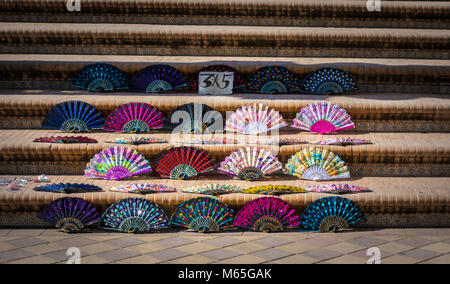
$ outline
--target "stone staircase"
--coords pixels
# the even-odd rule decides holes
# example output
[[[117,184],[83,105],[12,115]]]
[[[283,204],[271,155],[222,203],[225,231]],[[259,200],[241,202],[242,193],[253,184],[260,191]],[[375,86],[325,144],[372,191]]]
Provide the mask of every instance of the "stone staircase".
[[[368,216],[368,222],[364,226],[378,227],[421,226],[449,226],[450,168],[450,59],[450,2],[428,1],[381,1],[381,11],[367,11],[366,1],[352,0],[278,1],[250,0],[245,1],[169,0],[81,0],[81,12],[68,12],[63,0],[0,0],[0,176],[34,176],[44,173],[49,174],[52,182],[74,182],[95,183],[107,192],[75,195],[86,199],[103,209],[114,202],[129,195],[109,192],[111,186],[123,182],[88,180],[82,176],[85,165],[94,154],[111,145],[107,141],[125,134],[95,132],[84,135],[98,140],[99,144],[58,145],[32,143],[36,137],[58,135],[62,133],[40,129],[44,116],[53,105],[70,100],[81,100],[96,106],[106,117],[115,107],[128,102],[145,102],[156,106],[166,114],[178,105],[191,102],[206,104],[224,114],[245,104],[262,102],[276,108],[289,122],[303,106],[316,101],[331,101],[346,109],[357,127],[353,130],[319,138],[352,137],[372,140],[375,144],[359,146],[326,146],[348,163],[352,177],[347,183],[368,186],[374,192],[345,196],[358,202]],[[130,76],[151,64],[170,64],[191,77],[203,67],[214,64],[227,64],[246,76],[266,65],[282,65],[294,72],[302,79],[309,73],[323,67],[335,67],[351,73],[358,83],[359,91],[332,96],[293,94],[268,95],[240,93],[225,97],[203,96],[184,90],[163,94],[148,94],[132,92],[94,93],[74,89],[69,83],[77,71],[86,65],[98,62],[113,64]],[[18,192],[0,191],[0,225],[42,225],[35,215],[43,206],[65,195],[32,192],[33,183]],[[194,180],[183,181],[161,180],[153,176],[136,178],[133,182],[149,182],[169,184],[178,188],[207,183],[234,184],[246,187],[262,184],[286,184],[305,187],[313,183],[284,175],[276,175],[265,181],[246,182],[213,173]],[[170,213],[176,206],[195,195],[180,193],[146,195]],[[296,194],[280,196],[301,212],[311,201],[324,196],[320,194]],[[218,163],[240,145],[204,146]],[[218,197],[236,208],[259,196],[255,195],[231,194]],[[297,138],[311,143],[320,136],[287,128],[279,133],[282,138]],[[283,162],[308,144],[291,146],[270,147]],[[172,144],[132,146],[150,159]],[[169,133],[160,132],[142,135],[165,138],[176,144]]]

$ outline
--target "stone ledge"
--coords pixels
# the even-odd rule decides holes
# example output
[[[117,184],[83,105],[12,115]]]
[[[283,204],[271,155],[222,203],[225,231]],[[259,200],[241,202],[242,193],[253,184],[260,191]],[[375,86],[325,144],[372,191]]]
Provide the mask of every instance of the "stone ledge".
[[[332,57],[405,58],[446,59],[450,57],[448,40],[450,34],[447,30],[421,29],[335,28],[307,27],[276,27],[254,26],[250,28],[243,26],[179,25],[108,24],[40,23],[27,23],[3,22],[0,28],[1,41],[0,52],[4,53],[77,54],[132,55],[144,55],[151,54],[163,56],[171,55],[182,56],[252,56],[301,57]],[[82,41],[83,45],[77,45],[77,43]]]
[[[358,83],[360,90],[364,92],[446,94],[450,93],[450,60],[442,60],[400,59],[356,58],[332,58],[318,57],[314,58],[306,57],[297,58],[285,57],[235,57],[215,56],[154,56],[80,55],[68,54],[64,55],[52,54],[0,54],[0,88],[5,89],[60,89],[67,90],[72,89],[70,82],[78,70],[91,63],[102,62],[115,65],[131,77],[144,68],[153,64],[168,64],[178,69],[189,77],[194,75],[205,66],[216,64],[223,64],[231,66],[244,75],[248,75],[260,68],[269,65],[279,65],[284,66],[299,76],[301,81],[309,73],[321,68],[328,67],[338,68],[350,73]]]
[[[131,102],[143,102],[154,105],[163,112],[168,113],[177,106],[187,103],[199,103],[206,104],[223,114],[230,111],[234,111],[243,105],[254,103],[264,103],[282,113],[284,118],[292,119],[301,108],[311,103],[322,101],[328,101],[345,109],[354,120],[450,120],[450,101],[447,95],[420,94],[406,93],[367,93],[358,91],[345,94],[332,96],[318,95],[303,95],[291,94],[279,95],[245,94],[239,93],[228,96],[203,96],[192,93],[175,93],[149,94],[128,92],[94,93],[81,90],[0,90],[0,116],[45,116],[50,109],[55,105],[62,102],[74,100],[82,100],[94,106],[106,116],[118,106]]]
[[[115,1],[109,0],[83,1],[83,9],[76,13],[69,13],[64,5],[58,0],[6,0],[0,2],[0,9],[3,13],[2,17],[7,21],[31,21],[42,22],[43,17],[51,18],[53,22],[92,22],[186,24],[260,25],[279,25],[292,26],[296,25],[333,26],[397,27],[402,28],[410,27],[419,28],[446,28],[448,24],[447,17],[450,7],[447,3],[441,2],[419,1],[384,1],[383,6],[383,13],[375,13],[368,11],[364,1],[339,0],[330,1],[324,0],[307,0],[299,1],[283,0],[273,1],[259,0],[245,1],[233,0],[227,1],[193,0],[166,1],[154,0]]]
[[[450,178],[379,178],[365,177],[359,179],[341,182],[360,185],[369,187],[373,192],[369,193],[362,193],[344,196],[357,202],[368,215],[386,216],[391,215],[395,216],[448,214],[450,193],[447,188]],[[127,197],[141,196],[108,191],[112,186],[118,184],[152,182],[173,186],[180,189],[198,184],[204,184],[205,180],[188,180],[184,181],[163,179],[150,181],[139,177],[126,181],[113,181],[93,180],[78,176],[49,176],[52,183],[66,182],[91,183],[102,187],[105,192],[97,193],[75,194],[70,195],[86,199],[94,204],[99,210],[103,210],[114,202]],[[4,214],[32,212],[38,212],[47,204],[52,201],[69,195],[52,193],[36,192],[31,189],[37,184],[29,184],[20,192],[9,192],[3,189],[0,193],[0,211]],[[178,192],[176,193],[152,194],[145,195],[144,198],[154,201],[165,209],[169,214],[180,204],[188,199],[201,196],[197,195]],[[330,195],[315,193],[303,193],[303,194],[281,195],[282,199],[288,202],[298,210],[302,210],[310,203],[315,200]],[[261,196],[249,194],[226,194],[217,198],[237,209],[250,201]],[[248,182],[239,180],[226,180],[214,178],[210,178],[207,183],[230,184],[237,185],[244,188],[257,185],[269,184],[267,181]],[[300,180],[272,181],[271,184],[284,184],[305,187],[315,182]]]
[[[306,147],[312,147],[327,148],[349,163],[365,163],[372,164],[376,163],[397,164],[446,164],[450,162],[449,133],[376,133],[364,134],[345,131],[347,132],[330,135],[316,135],[312,133],[304,132],[296,134],[280,133],[279,138],[293,138],[308,142],[340,137],[352,137],[371,140],[374,144],[343,147],[344,146],[330,146],[307,144],[276,146],[262,146],[270,149],[284,162],[292,155]],[[131,136],[121,133],[86,133],[80,134],[98,140],[99,144],[64,144],[34,143],[33,140],[40,137],[57,136],[67,136],[74,135],[57,131],[39,130],[0,130],[0,161],[76,161],[86,162],[95,154],[103,149],[117,145],[109,142],[117,138]],[[176,142],[194,138],[201,138],[203,135],[193,135],[179,136],[168,133],[156,133],[152,134],[144,134],[139,136],[163,138],[171,143],[151,144],[130,147],[136,149],[142,154],[149,158],[157,156],[161,151],[181,145]],[[193,145],[191,146],[202,148],[209,152],[213,158],[220,160],[239,148],[248,146],[249,135],[214,135],[213,137],[232,139],[241,144],[211,145]]]

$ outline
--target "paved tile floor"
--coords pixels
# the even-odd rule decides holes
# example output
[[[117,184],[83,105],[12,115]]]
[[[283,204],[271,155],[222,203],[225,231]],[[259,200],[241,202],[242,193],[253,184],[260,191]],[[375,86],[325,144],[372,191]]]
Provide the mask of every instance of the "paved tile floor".
[[[202,234],[191,232],[158,233],[137,235],[105,232],[101,231],[81,234],[67,234],[51,229],[0,229],[0,263],[68,263],[68,248],[80,249],[82,263],[169,263],[180,264],[195,263],[199,264],[216,263],[232,264],[287,263],[299,264],[312,263],[365,263],[379,252],[381,263],[405,263],[450,264],[450,229],[445,228],[437,229],[390,229],[360,230],[351,232],[322,234],[318,233],[270,233],[241,232],[208,234]],[[375,253],[368,253],[368,248],[375,248]]]

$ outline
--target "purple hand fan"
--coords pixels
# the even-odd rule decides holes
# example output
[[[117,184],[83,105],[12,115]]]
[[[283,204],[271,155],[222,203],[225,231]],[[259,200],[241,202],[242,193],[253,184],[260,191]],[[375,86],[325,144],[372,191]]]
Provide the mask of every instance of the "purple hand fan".
[[[78,232],[89,226],[101,221],[101,217],[94,206],[86,200],[79,198],[72,198],[68,197],[66,198],[62,198],[52,202],[41,211],[38,217],[43,220],[67,233],[71,233]]]
[[[144,103],[128,103],[118,107],[106,118],[104,126],[104,131],[112,131],[130,133],[138,133],[147,132],[154,129],[161,129],[164,125],[164,119],[162,113],[154,106]]]
[[[167,91],[187,86],[188,84],[187,80],[184,74],[173,67],[166,65],[153,65],[144,69],[137,74],[133,80],[132,84],[135,89],[142,90],[148,93],[155,93]]]
[[[94,178],[100,178],[108,180],[117,180],[130,177],[136,175],[146,173],[152,171],[149,163],[142,154],[133,149],[119,146],[106,149],[96,154],[87,165],[84,176]]]
[[[272,197],[263,197],[253,200],[242,207],[235,217],[233,226],[254,231],[265,232],[277,232],[292,229],[298,227],[300,223],[300,218],[289,204],[280,198]]]

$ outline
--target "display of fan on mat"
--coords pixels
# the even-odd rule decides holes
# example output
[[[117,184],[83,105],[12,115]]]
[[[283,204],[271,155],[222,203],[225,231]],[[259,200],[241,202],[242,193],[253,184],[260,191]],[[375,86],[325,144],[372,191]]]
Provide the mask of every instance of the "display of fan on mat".
[[[126,193],[145,194],[158,193],[162,193],[175,192],[178,190],[175,188],[159,184],[151,184],[145,183],[143,184],[130,184],[113,186],[110,190],[110,191]]]
[[[105,120],[104,129],[106,131],[111,131],[129,133],[140,133],[147,132],[151,130],[160,129],[164,127],[164,118],[161,111],[160,111],[154,106],[144,103],[128,103],[118,107],[111,112]]]
[[[161,178],[182,179],[191,178],[204,173],[214,170],[214,165],[209,154],[206,151],[192,147],[187,147],[183,146],[181,147],[172,148],[161,153],[154,162],[154,170]]]
[[[96,63],[83,67],[75,76],[72,81],[72,86],[79,88],[88,90],[92,92],[98,92],[120,90],[124,90],[129,88],[128,80],[126,75],[116,67],[112,65],[108,64],[100,63]]]
[[[336,94],[344,92],[358,89],[355,81],[352,76],[348,73],[338,69],[332,68],[323,68],[309,74],[305,78],[302,83],[302,92],[317,94],[321,95],[324,94]]]
[[[103,227],[106,229],[128,233],[143,233],[165,228],[169,228],[169,219],[161,208],[155,202],[141,198],[127,198],[116,202],[107,209],[102,216],[103,222]]]
[[[353,138],[347,137],[349,138],[333,138],[325,140],[320,140],[312,142],[311,141],[312,144],[325,145],[336,145],[340,146],[357,145],[367,144],[371,144],[373,143],[369,140],[359,139]]]
[[[43,122],[42,127],[43,129],[58,130],[65,132],[86,132],[90,130],[99,130],[103,129],[104,119],[103,115],[94,107],[82,101],[68,101],[56,105],[48,112]]]
[[[265,133],[279,129],[283,127],[287,126],[287,124],[282,117],[279,112],[268,106],[260,103],[261,104],[252,104],[241,107],[231,114],[226,121],[225,127],[225,131],[227,131],[253,135]]]
[[[294,138],[253,138],[248,141],[249,144],[262,145],[282,146],[283,145],[292,145],[305,144],[306,142],[302,140]]]
[[[192,138],[194,139],[189,139],[185,141],[179,141],[175,142],[178,144],[187,145],[197,144],[202,145],[208,145],[227,144],[235,144],[235,142],[234,140],[230,140],[223,138]]]
[[[99,187],[94,185],[87,184],[67,183],[61,183],[57,184],[52,184],[36,187],[33,189],[36,191],[50,192],[59,193],[64,193],[68,194],[73,193],[79,193],[96,192],[100,192],[103,190]]]
[[[325,197],[317,200],[309,204],[301,216],[300,223],[300,227],[305,230],[311,230],[323,232],[335,232],[347,229],[353,225],[366,221],[366,218],[363,212],[357,203],[344,197],[334,196],[329,197]]]
[[[210,195],[215,196],[223,194],[235,193],[239,193],[243,190],[240,187],[231,185],[206,184],[202,185],[194,186],[186,188],[185,188],[181,191],[187,193],[192,193]]]
[[[294,209],[286,202],[279,198],[273,197],[261,197],[250,202],[243,206],[234,219],[233,226],[259,232],[276,232],[285,231],[297,228],[299,225],[299,217]]]
[[[173,67],[168,65],[151,65],[142,70],[133,78],[132,83],[133,88],[139,90],[145,91],[147,93],[156,93],[173,90],[187,86],[188,82],[184,74]]]
[[[337,155],[327,149],[309,147],[302,150],[293,155],[287,162],[285,165],[285,169],[286,173],[304,179],[316,181],[323,180],[350,178],[350,174],[344,161]]]
[[[200,70],[190,81],[190,89],[194,91],[198,91],[199,78],[198,74],[201,72],[232,72],[234,73],[233,82],[233,90],[236,90],[241,89],[245,87],[245,78],[238,72],[233,68],[229,66],[225,65],[210,65]]]
[[[112,148],[108,148],[96,154],[87,165],[86,167],[84,176],[86,177],[110,180],[117,180],[145,173],[151,172],[151,168],[148,162],[142,154],[133,149],[120,146],[117,146]]]
[[[277,157],[273,155],[271,151],[258,147],[244,147],[246,148],[241,148],[237,151],[232,153],[228,156],[220,163],[219,172],[245,180],[251,181],[259,179],[276,172],[282,170],[282,164],[279,162]]]
[[[263,185],[259,186],[256,186],[252,187],[242,190],[242,193],[249,194],[254,194],[273,195],[291,194],[298,193],[305,193],[304,189],[299,187],[284,185]]]
[[[248,77],[246,84],[246,92],[254,92],[266,94],[281,93],[285,93],[298,92],[300,89],[300,83],[298,77],[294,73],[290,72],[287,68],[279,66],[267,66],[258,70]]]
[[[371,192],[371,190],[366,187],[354,185],[344,184],[322,184],[318,185],[310,185],[305,191],[312,192],[322,193],[339,194],[359,193],[366,192]]]
[[[51,136],[52,137],[43,137],[37,138],[32,142],[39,143],[59,143],[66,144],[83,143],[94,144],[99,142],[97,140],[82,136],[63,136],[65,137],[59,136],[55,137]]]
[[[310,104],[300,110],[293,122],[292,127],[297,128],[315,133],[325,134],[326,133],[335,132],[355,128],[354,124],[350,117],[345,110],[336,105],[326,102],[320,102],[316,103]]]
[[[234,219],[234,211],[227,205],[212,197],[199,197],[187,201],[178,206],[171,218],[171,224],[188,228],[195,231],[202,232],[216,232],[231,227]]]
[[[150,137],[120,137],[122,138],[117,138],[107,142],[108,143],[122,144],[135,145],[151,144],[168,143],[168,141],[164,139],[160,138]]]
[[[54,201],[48,205],[39,213],[38,217],[43,220],[61,230],[68,233],[72,233],[79,232],[87,227],[95,224],[101,221],[100,215],[94,206],[86,200],[79,198],[74,198],[66,197]]]

